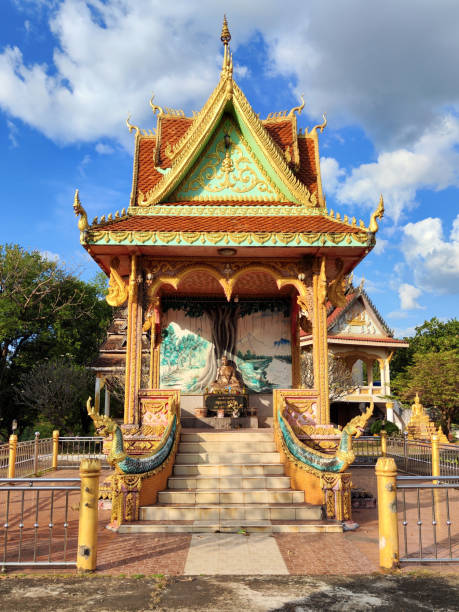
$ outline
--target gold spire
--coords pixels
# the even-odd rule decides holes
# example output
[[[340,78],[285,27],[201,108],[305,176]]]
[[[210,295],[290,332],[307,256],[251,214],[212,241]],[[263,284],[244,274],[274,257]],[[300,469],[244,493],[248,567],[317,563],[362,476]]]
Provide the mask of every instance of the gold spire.
[[[231,35],[228,26],[226,15],[224,15],[224,17],[221,34],[221,40],[226,47],[229,43],[231,39]]]
[[[221,40],[224,46],[224,55],[221,76],[224,79],[232,80],[233,69],[232,56],[229,47],[229,43],[231,39],[231,35],[228,26],[226,15],[224,17],[221,34]],[[229,85],[227,93],[230,98],[232,93],[232,89]]]

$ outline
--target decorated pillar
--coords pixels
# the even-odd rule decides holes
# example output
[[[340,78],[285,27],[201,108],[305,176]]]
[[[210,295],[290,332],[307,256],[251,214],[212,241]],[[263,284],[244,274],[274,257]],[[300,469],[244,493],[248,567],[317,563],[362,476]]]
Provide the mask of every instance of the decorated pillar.
[[[328,372],[328,353],[326,299],[327,293],[326,268],[326,258],[323,256],[314,260],[312,273],[313,293],[312,329],[313,349],[313,361],[314,387],[318,390],[319,398],[319,424],[328,424],[330,420],[329,395]]]
[[[128,306],[128,319],[126,353],[125,391],[124,424],[134,424],[138,422],[138,391],[140,386],[141,374],[141,347],[142,325],[142,308],[139,283],[137,282],[138,264],[138,255],[131,255],[131,269],[129,281]]]
[[[150,354],[149,377],[149,389],[159,389],[160,381],[160,336],[161,330],[160,326],[161,314],[159,297],[154,297],[149,307],[149,316],[143,327],[144,331],[149,328],[150,332]]]
[[[292,388],[299,388],[301,385],[301,356],[300,337],[299,316],[300,308],[297,300],[292,300],[291,315],[291,336],[292,358]]]
[[[369,389],[370,396],[373,392],[373,370],[374,360],[370,359],[372,360],[366,360],[367,372],[367,387],[368,385]]]

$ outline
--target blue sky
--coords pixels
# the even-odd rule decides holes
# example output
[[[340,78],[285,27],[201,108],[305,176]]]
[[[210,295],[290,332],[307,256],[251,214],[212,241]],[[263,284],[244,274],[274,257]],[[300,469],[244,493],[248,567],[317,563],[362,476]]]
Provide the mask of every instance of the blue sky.
[[[415,326],[434,316],[447,319],[458,315],[459,262],[459,3],[455,0],[386,2],[316,0],[292,1],[259,0],[250,3],[183,0],[167,3],[151,0],[2,0],[0,4],[0,134],[2,161],[0,168],[1,242],[13,242],[57,256],[72,270],[89,279],[98,269],[81,248],[72,203],[76,186],[90,219],[127,206],[131,189],[133,140],[124,123],[129,111],[133,122],[145,129],[155,126],[148,100],[154,90],[159,105],[182,108],[188,113],[202,106],[219,78],[222,49],[219,36],[223,11],[228,14],[237,80],[254,108],[262,116],[297,105],[300,92],[305,94],[306,106],[298,125],[311,127],[322,121],[322,112],[328,112],[328,125],[320,139],[321,165],[328,208],[368,221],[382,192],[387,206],[376,248],[355,271],[358,280],[364,275],[368,293],[391,328],[399,335],[411,334]]]

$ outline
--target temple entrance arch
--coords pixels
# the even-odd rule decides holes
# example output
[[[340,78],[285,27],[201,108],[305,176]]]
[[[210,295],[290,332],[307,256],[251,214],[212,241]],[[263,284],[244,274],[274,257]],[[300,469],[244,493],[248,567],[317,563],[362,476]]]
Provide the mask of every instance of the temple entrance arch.
[[[270,266],[238,262],[236,266],[229,260],[221,260],[209,264],[197,263],[178,265],[172,276],[160,274],[152,281],[149,297],[150,303],[157,302],[161,311],[161,331],[158,336],[158,359],[152,359],[150,363],[161,371],[151,377],[163,388],[180,386],[184,393],[201,394],[213,384],[221,358],[225,356],[238,371],[247,390],[252,393],[267,393],[292,381],[292,350],[298,351],[296,335],[296,317],[293,335],[291,316],[297,317],[291,306],[296,306],[297,280]],[[186,375],[180,371],[181,365],[186,363]]]

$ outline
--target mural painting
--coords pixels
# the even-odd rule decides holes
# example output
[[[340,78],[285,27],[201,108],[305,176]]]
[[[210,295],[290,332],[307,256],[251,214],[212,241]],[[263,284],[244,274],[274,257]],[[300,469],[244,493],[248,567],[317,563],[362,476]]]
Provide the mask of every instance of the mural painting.
[[[252,393],[268,393],[275,388],[291,387],[291,362],[290,319],[280,310],[263,309],[245,314],[240,308],[229,305],[213,305],[212,312],[183,310],[167,309],[164,315],[160,365],[161,388],[180,388],[183,393],[200,394],[204,393],[216,379],[219,362],[224,354],[230,363],[235,366],[241,375],[247,392]],[[230,321],[234,322],[231,330]],[[236,308],[238,316],[234,317]]]

